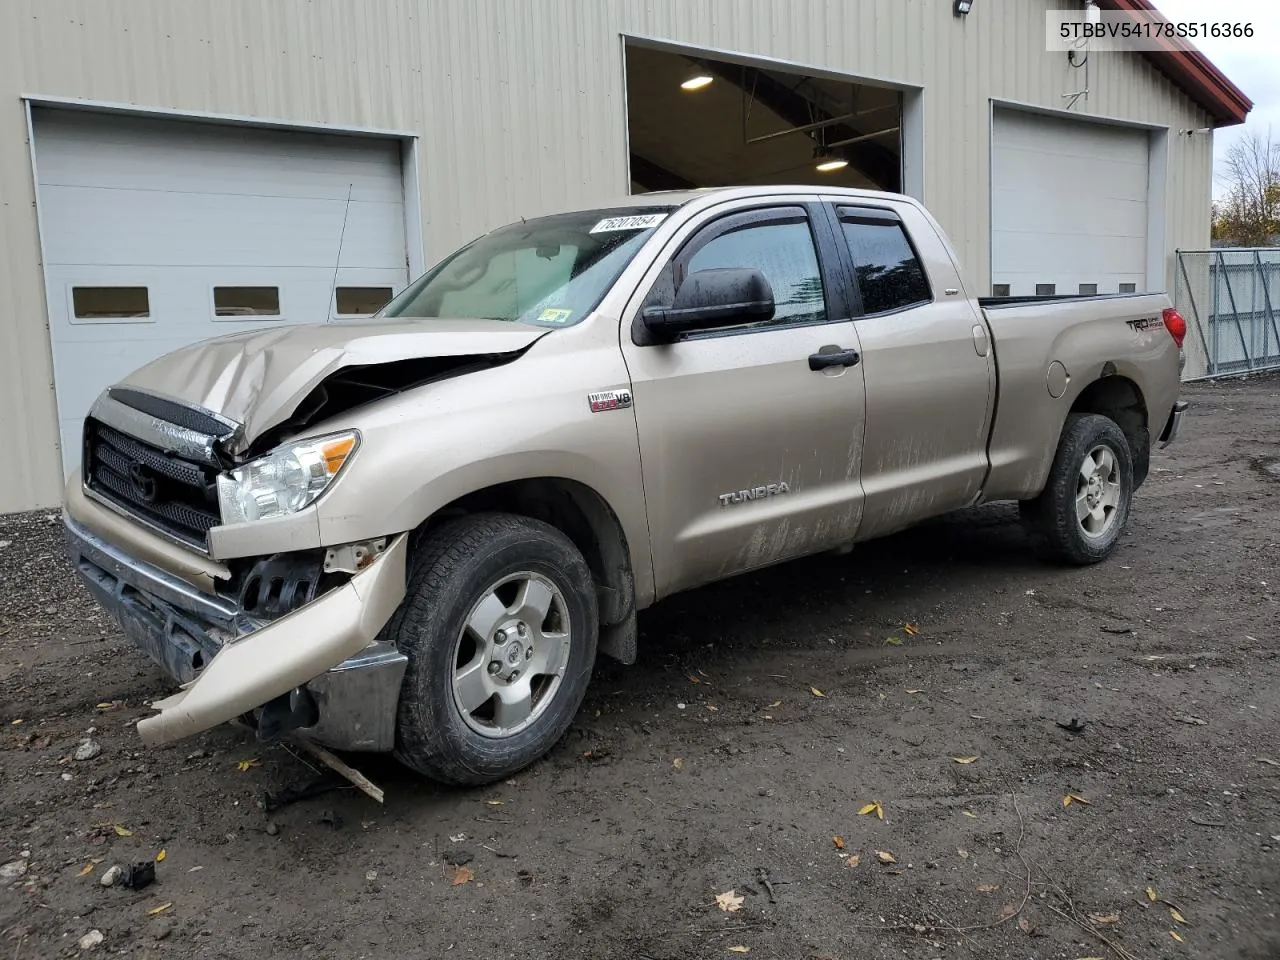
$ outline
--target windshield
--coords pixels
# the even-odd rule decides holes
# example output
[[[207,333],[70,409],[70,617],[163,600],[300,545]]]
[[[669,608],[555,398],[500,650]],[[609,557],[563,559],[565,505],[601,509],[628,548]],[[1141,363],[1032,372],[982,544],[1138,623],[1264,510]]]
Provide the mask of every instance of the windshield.
[[[594,310],[626,265],[672,208],[647,206],[562,214],[529,220],[499,228],[465,246],[409,286],[383,309],[382,316],[390,318],[479,318],[511,321],[549,327],[563,327],[578,323]]]

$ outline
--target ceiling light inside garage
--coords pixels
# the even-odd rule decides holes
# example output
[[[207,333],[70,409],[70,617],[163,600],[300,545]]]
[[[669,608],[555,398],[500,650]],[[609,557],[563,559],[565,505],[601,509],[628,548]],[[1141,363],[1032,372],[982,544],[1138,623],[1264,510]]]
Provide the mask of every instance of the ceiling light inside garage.
[[[705,88],[713,82],[714,78],[709,71],[700,65],[696,65],[680,84],[681,88],[687,92],[692,92]]]
[[[827,173],[838,171],[848,166],[848,161],[837,154],[826,151],[819,151],[815,156],[815,168],[818,172]]]

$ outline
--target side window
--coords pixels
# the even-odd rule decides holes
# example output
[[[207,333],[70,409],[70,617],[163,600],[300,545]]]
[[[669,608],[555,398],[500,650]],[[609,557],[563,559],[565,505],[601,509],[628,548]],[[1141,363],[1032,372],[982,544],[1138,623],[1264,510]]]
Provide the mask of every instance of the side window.
[[[703,226],[660,273],[642,306],[671,306],[679,284],[694,271],[718,268],[753,268],[759,270],[769,282],[775,302],[775,314],[769,321],[745,323],[740,326],[719,328],[717,332],[767,328],[790,324],[824,322],[827,317],[827,302],[816,250],[805,211],[799,207],[748,211],[724,216]]]
[[[749,224],[720,234],[698,248],[684,263],[683,278],[699,270],[719,268],[754,268],[761,271],[772,288],[775,304],[775,316],[765,323],[749,324],[743,326],[774,326],[796,323],[818,323],[826,320],[826,303],[816,250],[807,219],[788,219]]]
[[[882,313],[928,302],[932,299],[926,275],[901,223],[897,220],[872,216],[864,217],[842,211],[840,217],[842,230],[854,262],[857,282],[861,293],[864,314]]]

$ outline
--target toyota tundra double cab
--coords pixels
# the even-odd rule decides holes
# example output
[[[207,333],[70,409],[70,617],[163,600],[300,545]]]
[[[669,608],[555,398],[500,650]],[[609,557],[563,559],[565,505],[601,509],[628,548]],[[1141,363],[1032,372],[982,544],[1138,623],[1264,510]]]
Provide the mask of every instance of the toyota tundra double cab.
[[[412,283],[372,320],[251,330],[187,347],[148,364],[98,397],[83,426],[83,464],[66,486],[64,520],[71,559],[93,593],[178,687],[136,726],[144,742],[166,742],[245,717],[264,739],[291,732],[340,750],[390,751],[418,772],[457,785],[495,781],[533,762],[562,736],[582,701],[598,651],[629,664],[637,658],[637,612],[673,593],[801,556],[840,549],[982,501],[1018,500],[1029,539],[1043,556],[1074,565],[1102,561],[1115,548],[1156,442],[1174,440],[1186,404],[1178,399],[1183,322],[1163,294],[981,300],[970,293],[949,241],[919,202],[896,194],[796,186],[646,194],[610,206],[522,220],[477,238]]]

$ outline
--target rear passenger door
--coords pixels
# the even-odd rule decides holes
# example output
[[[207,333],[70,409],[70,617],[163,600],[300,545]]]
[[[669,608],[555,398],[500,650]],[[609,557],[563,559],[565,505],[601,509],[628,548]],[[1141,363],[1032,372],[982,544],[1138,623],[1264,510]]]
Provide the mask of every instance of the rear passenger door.
[[[835,220],[852,285],[866,393],[866,419],[861,474],[865,508],[858,539],[890,532],[917,521],[975,502],[987,468],[986,449],[994,394],[994,366],[984,321],[966,297],[954,262],[928,219],[912,206],[883,207],[835,204]]]

